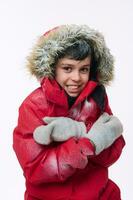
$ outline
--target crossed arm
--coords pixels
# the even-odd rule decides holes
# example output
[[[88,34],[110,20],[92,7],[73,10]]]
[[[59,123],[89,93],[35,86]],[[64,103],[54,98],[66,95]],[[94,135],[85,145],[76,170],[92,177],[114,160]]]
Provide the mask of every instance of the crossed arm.
[[[50,131],[46,132],[42,135],[48,134],[48,138],[50,135],[50,144],[46,145],[38,144],[39,142],[34,134],[38,134],[37,127],[47,127],[52,123],[56,124],[55,121],[56,119],[58,122],[58,118],[50,120],[50,118],[46,118],[48,125],[44,126],[43,122],[40,116],[42,115],[43,117],[43,111],[40,111],[41,115],[37,116],[35,111],[39,109],[36,105],[33,110],[33,107],[29,104],[23,104],[20,109],[19,114],[18,126],[14,129],[14,139],[13,146],[21,166],[22,166],[26,179],[30,182],[34,184],[42,183],[47,182],[62,182],[75,173],[77,169],[82,169],[90,162],[100,163],[100,155],[103,154],[102,161],[103,163],[108,162],[108,166],[109,165],[118,159],[124,145],[123,141],[120,135],[121,125],[119,123],[119,130],[117,134],[113,137],[111,146],[107,147],[108,142],[106,145],[107,150],[106,148],[103,152],[101,146],[100,148],[102,152],[100,153],[95,144],[95,149],[91,142],[94,139],[90,138],[91,136],[91,132],[87,134],[85,130],[84,124],[78,122],[75,123],[73,130],[77,130],[78,126],[78,131],[74,132],[78,135],[75,136],[73,131],[72,136],[71,134],[70,126],[68,126],[69,134],[65,136],[65,140],[62,140],[62,136],[59,136],[59,141],[61,137],[62,141],[58,142],[52,142],[53,140],[57,141],[59,132]],[[106,113],[103,117],[99,118],[100,122],[97,124],[104,123],[108,126],[107,123],[111,124],[115,123],[112,121],[115,119],[112,115],[107,121]],[[56,128],[52,130],[58,130],[60,126],[50,125]],[[114,138],[119,138],[114,140],[116,141],[113,142]],[[79,125],[83,125],[82,129]],[[95,156],[95,151],[98,156]],[[102,120],[105,119],[106,123]],[[75,127],[77,123],[79,124]],[[73,121],[69,120],[73,123]],[[64,129],[60,129],[62,131]],[[81,136],[83,133],[83,137]],[[95,139],[93,142],[95,143]],[[65,132],[68,133],[68,131]]]
[[[122,134],[123,130],[122,124],[118,118],[112,115],[105,113],[104,112],[94,124],[89,132],[87,133],[85,125],[83,122],[78,122],[70,118],[64,117],[47,117],[43,118],[43,121],[48,124],[47,125],[43,125],[36,128],[33,134],[34,138],[37,143],[47,145],[54,141],[59,142],[65,141],[73,137],[80,138],[88,138],[92,143],[95,147],[95,154],[97,155],[105,149],[112,145],[115,140]]]

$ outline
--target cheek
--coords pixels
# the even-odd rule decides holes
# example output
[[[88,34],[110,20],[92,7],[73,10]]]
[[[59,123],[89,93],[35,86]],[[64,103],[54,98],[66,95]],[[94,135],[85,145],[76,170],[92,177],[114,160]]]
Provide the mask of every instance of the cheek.
[[[57,74],[56,74],[55,78],[58,83],[62,86],[65,84],[66,80],[66,78],[63,73],[59,73]]]
[[[61,77],[61,73],[59,69],[56,69],[55,74],[55,79],[59,84]]]
[[[87,83],[89,79],[89,75],[85,75],[87,76],[84,76],[82,80],[83,80],[84,84],[86,84]]]

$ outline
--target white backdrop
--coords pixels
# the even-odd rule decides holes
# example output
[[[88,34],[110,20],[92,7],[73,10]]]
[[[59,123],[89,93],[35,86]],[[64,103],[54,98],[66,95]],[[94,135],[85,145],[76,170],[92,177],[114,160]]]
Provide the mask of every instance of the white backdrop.
[[[104,34],[107,44],[110,48],[112,53],[115,57],[116,62],[115,63],[115,79],[111,86],[107,88],[111,107],[115,115],[116,115],[120,118],[124,125],[124,135],[126,142],[126,146],[120,159],[110,169],[110,177],[120,186],[122,194],[122,200],[132,200],[132,182],[133,178],[132,167],[133,160],[132,151],[133,142],[132,129],[132,115],[133,109],[131,104],[133,99],[132,91],[133,69],[132,63],[133,55],[133,30],[132,26],[133,22],[133,5],[132,0],[92,0],[83,0],[79,1],[75,0],[58,0],[54,1],[50,0],[46,1],[42,0],[25,0],[21,1],[15,0],[0,0],[0,57],[1,61],[0,72],[0,124],[0,199],[9,200],[23,200],[23,195],[25,188],[23,174],[12,148],[12,133],[15,126],[16,126],[18,114],[18,107],[26,96],[34,89],[39,86],[38,85],[37,81],[29,76],[25,68],[25,59],[34,43],[38,37],[50,28],[62,24],[70,24],[74,23],[79,24],[86,24],[100,31]]]

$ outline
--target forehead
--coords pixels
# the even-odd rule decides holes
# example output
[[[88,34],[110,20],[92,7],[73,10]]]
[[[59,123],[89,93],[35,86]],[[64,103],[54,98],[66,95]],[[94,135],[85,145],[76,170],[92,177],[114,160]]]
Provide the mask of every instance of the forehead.
[[[90,65],[91,59],[91,57],[90,56],[86,57],[86,58],[82,60],[78,60],[72,59],[65,57],[58,60],[57,65],[59,64],[60,65],[64,65],[79,66],[86,65]]]

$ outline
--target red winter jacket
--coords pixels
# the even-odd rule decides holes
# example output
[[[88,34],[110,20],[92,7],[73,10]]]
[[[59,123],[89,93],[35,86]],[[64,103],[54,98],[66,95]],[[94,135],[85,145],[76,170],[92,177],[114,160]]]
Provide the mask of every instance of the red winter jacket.
[[[125,144],[123,137],[121,136],[107,149],[102,152],[97,156],[87,158],[81,153],[81,149],[87,151],[90,147],[90,142],[87,138],[82,138],[77,141],[73,138],[70,139],[64,142],[57,143],[53,143],[47,146],[37,144],[33,138],[33,132],[35,128],[43,124],[42,118],[46,116],[63,116],[71,118],[78,121],[84,121],[88,130],[101,114],[101,112],[97,104],[90,96],[98,84],[93,81],[89,81],[87,85],[82,92],[70,110],[68,107],[67,98],[62,88],[61,90],[56,81],[45,78],[42,83],[41,87],[37,89],[28,96],[20,106],[18,124],[14,131],[14,140],[13,146],[20,164],[23,170],[26,181],[26,187],[25,200],[120,200],[120,192],[118,186],[108,179],[108,167],[114,163],[119,157]],[[108,104],[107,95],[105,98],[106,103],[104,112],[111,114],[111,111]],[[77,162],[81,162],[81,169],[77,168]],[[86,167],[83,166],[87,161],[88,163]]]

